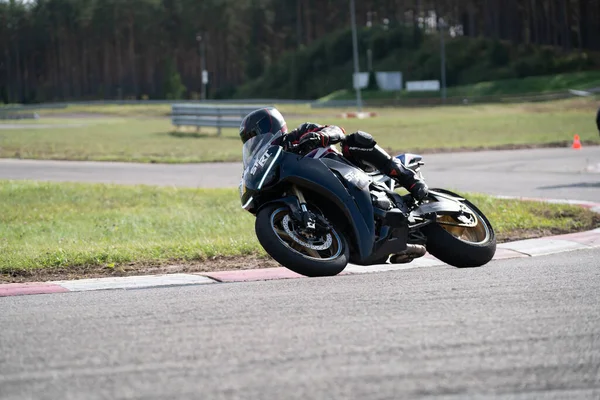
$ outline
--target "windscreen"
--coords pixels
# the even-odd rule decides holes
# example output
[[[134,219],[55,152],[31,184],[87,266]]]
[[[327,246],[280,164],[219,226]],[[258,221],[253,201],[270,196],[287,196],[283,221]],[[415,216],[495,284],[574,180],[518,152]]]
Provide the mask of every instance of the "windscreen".
[[[271,144],[274,141],[278,138],[284,134],[280,131],[275,134],[270,133],[256,136],[247,141],[243,146],[243,168],[246,169],[253,159],[258,155],[262,154]]]

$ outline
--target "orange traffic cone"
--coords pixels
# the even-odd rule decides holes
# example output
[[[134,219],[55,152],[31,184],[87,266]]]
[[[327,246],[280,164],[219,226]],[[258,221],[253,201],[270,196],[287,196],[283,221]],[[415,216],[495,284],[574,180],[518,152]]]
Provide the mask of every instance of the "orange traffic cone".
[[[578,150],[582,148],[579,135],[575,134],[574,136],[573,145],[572,143],[572,148]]]

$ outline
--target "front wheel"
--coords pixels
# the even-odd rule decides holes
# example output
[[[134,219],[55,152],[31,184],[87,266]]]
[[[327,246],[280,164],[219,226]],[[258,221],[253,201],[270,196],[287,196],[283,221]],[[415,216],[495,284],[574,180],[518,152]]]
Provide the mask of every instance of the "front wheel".
[[[479,267],[491,261],[496,251],[496,237],[492,226],[481,210],[465,199],[460,201],[472,214],[471,227],[460,226],[462,222],[449,215],[438,216],[437,221],[420,229],[427,236],[427,251],[440,260],[455,267]],[[449,191],[438,189],[433,190],[458,198],[459,196]]]
[[[255,229],[258,240],[267,253],[283,266],[299,274],[310,277],[331,276],[336,275],[343,271],[349,261],[349,247],[343,234],[333,227],[326,233],[309,232],[303,229],[301,225],[293,220],[291,210],[283,204],[275,204],[266,207],[258,212],[255,223]]]

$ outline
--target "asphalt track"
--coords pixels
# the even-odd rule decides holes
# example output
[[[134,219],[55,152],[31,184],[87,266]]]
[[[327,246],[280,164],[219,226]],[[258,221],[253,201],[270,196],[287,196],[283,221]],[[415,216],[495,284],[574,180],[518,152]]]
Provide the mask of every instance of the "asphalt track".
[[[495,261],[479,269],[460,270],[449,267],[433,267],[363,275],[150,289],[85,292],[0,298],[0,399],[137,399],[196,398],[217,399],[390,399],[405,398],[600,399],[600,250],[583,250],[542,257]],[[554,149],[427,155],[424,172],[430,185],[495,194],[600,201],[600,147],[585,148],[581,151]],[[0,160],[0,178],[154,184],[199,187],[237,187],[240,164],[172,165],[151,165]]]
[[[600,145],[576,150],[565,148],[472,152],[424,155],[426,164],[422,171],[430,186],[500,195],[551,198],[590,201],[600,201]],[[0,164],[0,179],[35,179],[39,180],[96,182],[126,184],[170,185],[192,187],[237,187],[241,173],[241,163],[231,163],[185,164],[181,165],[42,161],[1,159]]]
[[[483,268],[461,270],[448,267],[434,267],[367,275],[138,290],[87,292],[0,298],[0,398],[7,399],[323,399],[473,398],[598,399],[600,395],[600,293],[599,251],[578,251],[547,257],[496,261]]]

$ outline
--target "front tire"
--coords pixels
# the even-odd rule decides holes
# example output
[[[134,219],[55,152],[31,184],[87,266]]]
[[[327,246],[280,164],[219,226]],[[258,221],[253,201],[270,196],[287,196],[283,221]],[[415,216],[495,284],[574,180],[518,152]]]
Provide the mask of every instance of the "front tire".
[[[477,219],[477,225],[472,228],[461,228],[443,224],[433,223],[422,228],[422,232],[427,236],[427,251],[440,260],[455,267],[464,268],[481,266],[492,260],[496,250],[496,237],[492,226],[483,213],[472,203],[465,199],[461,203],[472,211]],[[438,189],[432,189],[455,197],[461,197],[449,191]],[[437,217],[440,222],[449,222],[450,216]]]
[[[280,264],[299,274],[310,277],[334,276],[342,272],[348,263],[349,257],[349,247],[343,234],[333,227],[328,234],[321,237],[309,238],[303,236],[291,217],[291,210],[284,204],[274,204],[265,207],[258,212],[255,223],[255,232],[260,243],[267,253]]]

